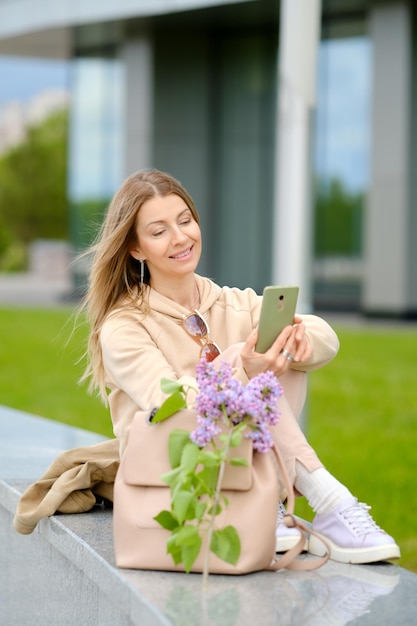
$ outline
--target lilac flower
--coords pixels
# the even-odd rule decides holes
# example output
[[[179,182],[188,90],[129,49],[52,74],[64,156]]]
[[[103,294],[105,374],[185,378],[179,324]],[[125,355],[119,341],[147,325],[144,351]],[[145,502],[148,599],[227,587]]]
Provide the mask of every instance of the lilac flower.
[[[256,422],[265,421],[270,425],[274,425],[278,424],[279,414],[277,407],[278,400],[283,392],[282,388],[273,373],[268,371],[260,374],[251,380],[244,389],[244,393],[246,402],[246,410]]]
[[[199,425],[190,435],[192,442],[196,444],[200,447],[203,447],[212,441],[213,438],[220,434],[221,430],[219,426],[215,422],[208,418],[203,418],[199,415],[197,419]]]
[[[244,435],[248,438],[252,440],[254,449],[262,453],[267,453],[274,445],[273,441],[272,436],[265,422],[261,422],[257,427]]]
[[[273,445],[273,441],[269,427],[277,424],[279,419],[278,400],[283,391],[273,372],[262,373],[250,380],[245,387],[241,382],[233,378],[231,365],[226,362],[222,362],[218,370],[203,357],[197,367],[197,381],[199,389],[196,399],[197,420],[198,426],[191,434],[191,440],[199,446],[203,447],[212,441],[221,431],[221,422],[227,423],[233,427],[245,420],[249,431],[244,435],[253,441],[254,449],[265,454]]]

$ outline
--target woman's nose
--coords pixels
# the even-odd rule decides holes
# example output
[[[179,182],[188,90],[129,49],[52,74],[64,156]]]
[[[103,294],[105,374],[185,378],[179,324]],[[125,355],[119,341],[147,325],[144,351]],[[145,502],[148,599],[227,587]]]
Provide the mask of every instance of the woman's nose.
[[[175,243],[181,243],[187,240],[187,236],[179,226],[175,226],[173,229],[172,234],[172,241]]]

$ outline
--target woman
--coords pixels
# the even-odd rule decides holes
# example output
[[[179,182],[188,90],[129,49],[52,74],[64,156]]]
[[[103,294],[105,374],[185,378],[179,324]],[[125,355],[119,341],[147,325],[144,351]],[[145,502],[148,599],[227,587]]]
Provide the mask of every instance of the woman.
[[[198,215],[192,199],[179,182],[167,174],[153,169],[131,175],[114,196],[97,242],[93,249],[94,257],[85,305],[91,326],[89,342],[89,364],[84,377],[91,377],[91,388],[98,388],[104,400],[109,403],[115,434],[119,438],[121,454],[125,448],[131,422],[137,410],[152,410],[165,400],[160,388],[161,378],[175,379],[195,387],[195,368],[203,353],[207,352],[218,361],[229,360],[234,365],[233,374],[244,383],[261,372],[272,371],[279,379],[285,391],[280,400],[281,415],[273,438],[279,447],[296,490],[305,496],[316,514],[312,527],[324,536],[331,548],[331,558],[338,561],[362,563],[400,557],[396,542],[375,524],[368,511],[369,507],[358,502],[347,489],[326,470],[305,438],[296,420],[305,399],[305,372],[324,365],[334,357],[339,347],[337,336],[325,321],[313,315],[295,316],[293,325],[285,328],[265,355],[255,352],[261,298],[251,289],[220,288],[210,280],[195,273],[201,254],[202,241]],[[295,542],[294,531],[278,523],[278,549],[286,549]],[[316,554],[322,553],[321,543],[310,539],[309,550]],[[184,322],[193,313],[194,326]]]

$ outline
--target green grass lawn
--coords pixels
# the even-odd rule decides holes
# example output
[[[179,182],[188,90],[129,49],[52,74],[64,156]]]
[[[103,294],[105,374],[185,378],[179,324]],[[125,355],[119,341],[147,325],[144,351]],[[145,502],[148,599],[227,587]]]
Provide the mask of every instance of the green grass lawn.
[[[377,522],[395,537],[402,550],[401,565],[417,573],[417,492],[414,481],[417,474],[417,385],[416,377],[417,327],[387,328],[355,327],[336,328],[341,341],[341,349],[336,359],[326,367],[311,374],[307,426],[308,438],[324,463],[360,500],[372,505],[372,512]],[[98,399],[87,394],[86,387],[78,384],[84,365],[78,362],[84,351],[87,332],[85,325],[73,330],[73,310],[14,309],[0,308],[0,404],[111,436],[112,432],[109,414]],[[312,515],[304,500],[298,499],[296,513],[310,520]]]
[[[417,472],[417,384],[416,377],[417,327],[375,329],[365,328],[336,328],[342,345],[338,357],[326,367],[310,374],[309,415],[307,425],[307,436],[323,462],[333,474],[349,487],[359,500],[371,505],[374,518],[384,529],[395,537],[401,548],[401,565],[417,572],[417,491],[415,487]],[[303,501],[296,507],[299,514],[311,519],[309,511]]]
[[[85,325],[74,328],[74,310],[12,309],[0,309],[0,404],[12,407],[109,436],[113,435],[109,413],[100,400],[88,394],[86,390],[86,385],[80,386],[78,382],[83,372],[85,363],[80,362],[86,346],[87,329]]]

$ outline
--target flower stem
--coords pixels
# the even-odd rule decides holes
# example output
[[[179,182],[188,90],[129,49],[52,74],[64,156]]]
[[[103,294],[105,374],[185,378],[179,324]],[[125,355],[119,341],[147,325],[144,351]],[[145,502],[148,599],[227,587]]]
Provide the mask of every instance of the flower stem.
[[[214,529],[215,519],[220,499],[221,489],[223,478],[233,432],[233,428],[230,428],[228,432],[228,436],[224,446],[223,454],[223,458],[220,464],[212,507],[212,512],[207,532],[207,540],[204,558],[203,571],[203,589],[206,590],[208,585],[209,567],[209,560],[212,537]]]

